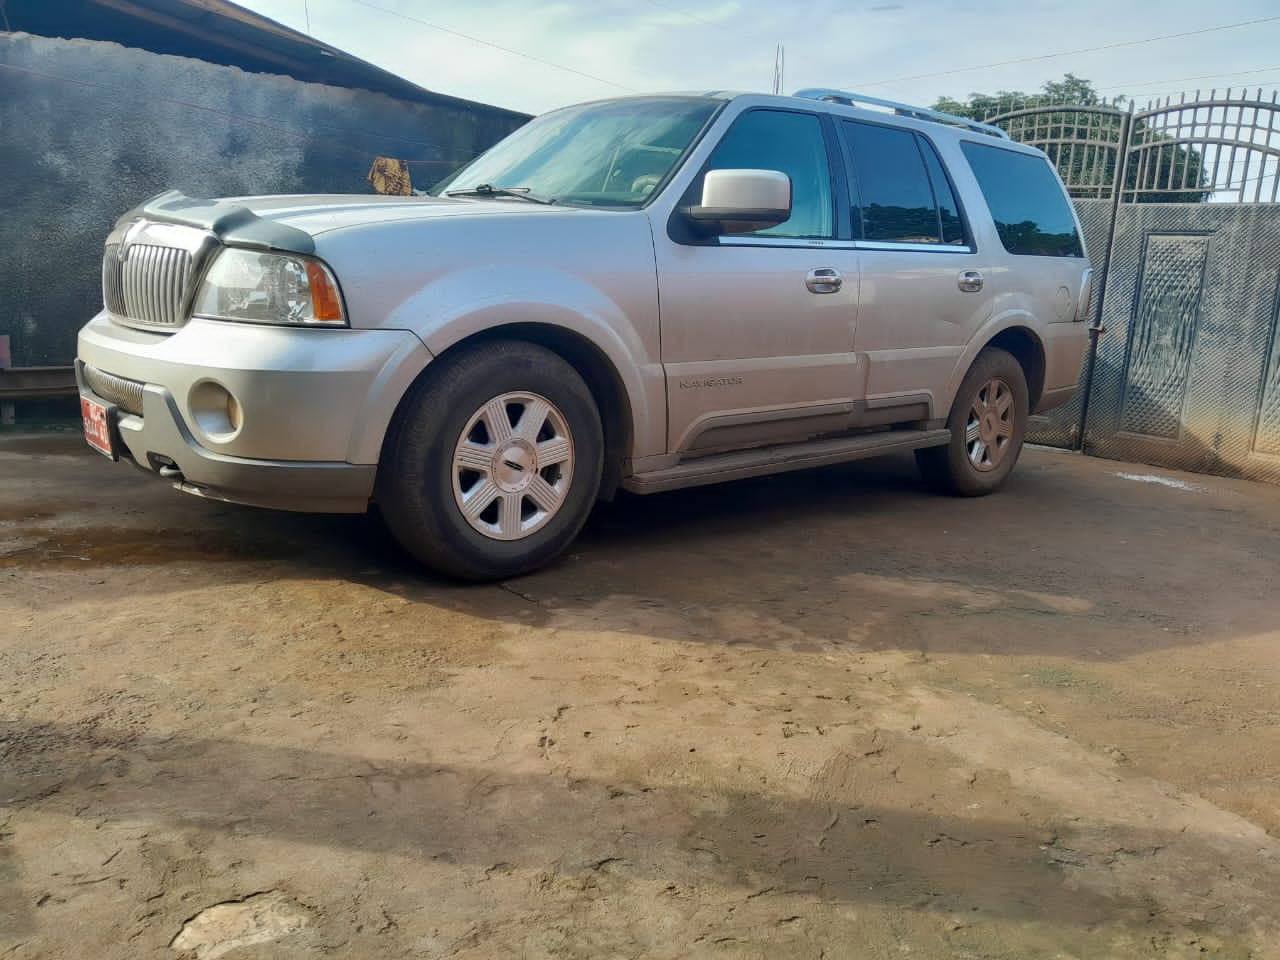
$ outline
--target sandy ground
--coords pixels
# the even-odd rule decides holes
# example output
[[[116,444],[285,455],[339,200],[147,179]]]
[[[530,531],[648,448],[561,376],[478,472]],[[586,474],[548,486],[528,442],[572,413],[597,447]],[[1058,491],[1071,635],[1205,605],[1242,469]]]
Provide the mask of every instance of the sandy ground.
[[[371,519],[274,514],[201,501],[87,451],[77,437],[0,437],[0,958],[272,957],[480,958],[1280,958],[1280,489],[1030,449],[1005,494],[963,503],[924,493],[908,461],[862,464],[602,506],[570,557],[550,570],[499,586],[461,587],[417,574]]]

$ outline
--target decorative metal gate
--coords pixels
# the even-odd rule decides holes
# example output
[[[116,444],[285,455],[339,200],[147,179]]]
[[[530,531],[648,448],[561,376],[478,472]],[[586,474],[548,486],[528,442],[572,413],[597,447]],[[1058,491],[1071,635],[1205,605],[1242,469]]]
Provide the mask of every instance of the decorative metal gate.
[[[1184,469],[1280,482],[1280,163],[1280,101],[1228,91],[1154,102],[1141,111],[1132,104],[1030,104],[986,117],[1016,139],[1043,149],[1057,165],[1079,212],[1099,283],[1091,327],[1095,339],[1076,401],[1033,422],[1029,439],[1118,459],[1130,459]]]

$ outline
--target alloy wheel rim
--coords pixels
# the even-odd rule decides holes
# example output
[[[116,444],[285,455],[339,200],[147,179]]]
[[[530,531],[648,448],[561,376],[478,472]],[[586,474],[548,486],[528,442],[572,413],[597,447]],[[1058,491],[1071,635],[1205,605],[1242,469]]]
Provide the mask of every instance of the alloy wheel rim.
[[[552,402],[537,394],[516,390],[492,398],[475,411],[460,434],[452,459],[452,484],[456,505],[470,527],[490,539],[505,541],[523,540],[544,526],[562,509],[571,485],[575,450],[565,417]]]
[[[999,468],[1006,458],[1011,448],[1014,432],[1014,395],[1011,387],[1002,377],[992,377],[976,392],[967,417],[965,437],[966,451],[971,465],[980,472],[988,472]]]

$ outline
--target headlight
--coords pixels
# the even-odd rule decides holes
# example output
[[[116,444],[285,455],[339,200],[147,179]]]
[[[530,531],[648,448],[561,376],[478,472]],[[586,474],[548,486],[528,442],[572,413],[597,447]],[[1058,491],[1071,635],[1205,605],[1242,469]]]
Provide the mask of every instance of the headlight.
[[[276,253],[267,253],[226,247],[218,255],[205,277],[195,300],[193,315],[204,318],[263,323],[332,326],[346,326],[346,320],[336,282],[327,267],[317,261]]]

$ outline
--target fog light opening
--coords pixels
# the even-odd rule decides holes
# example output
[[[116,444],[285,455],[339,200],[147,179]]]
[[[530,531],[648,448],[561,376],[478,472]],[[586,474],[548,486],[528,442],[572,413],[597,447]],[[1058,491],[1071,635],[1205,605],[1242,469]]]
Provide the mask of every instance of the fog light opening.
[[[233,430],[237,432],[241,429],[243,422],[243,412],[241,406],[234,396],[228,392],[227,397],[226,408],[228,420]]]
[[[204,437],[213,442],[224,443],[234,438],[243,427],[244,413],[241,405],[231,392],[219,383],[204,379],[193,386],[189,395],[189,406],[192,419]]]

